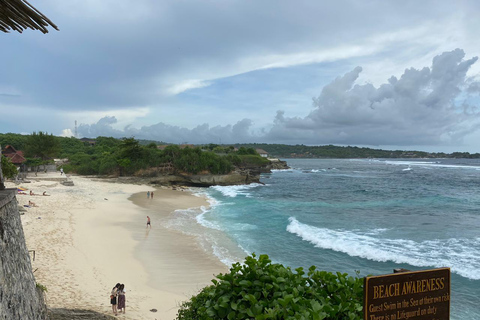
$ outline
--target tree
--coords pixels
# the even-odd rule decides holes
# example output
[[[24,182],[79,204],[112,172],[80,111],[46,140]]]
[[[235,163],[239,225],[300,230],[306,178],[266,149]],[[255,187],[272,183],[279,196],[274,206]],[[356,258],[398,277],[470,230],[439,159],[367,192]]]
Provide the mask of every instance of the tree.
[[[38,133],[34,132],[28,138],[25,144],[25,156],[32,158],[40,158],[43,160],[48,160],[53,158],[59,153],[60,149],[60,145],[58,139],[54,136],[45,132],[39,131]]]
[[[156,149],[157,148],[157,144],[153,142],[152,142],[148,144],[147,147],[148,148],[152,149]]]
[[[39,166],[46,163],[39,158],[26,158],[27,161],[25,163],[28,167],[35,168],[35,172],[38,172]],[[36,173],[35,174],[36,176]]]
[[[132,160],[130,161],[134,161],[137,159],[141,157],[142,148],[139,143],[138,141],[133,138],[124,138],[121,142],[119,148],[120,146],[120,154],[122,158],[126,158]]]
[[[11,163],[10,159],[2,155],[1,158],[1,167],[3,175],[6,178],[12,178],[16,176],[18,172],[16,166],[12,163]]]

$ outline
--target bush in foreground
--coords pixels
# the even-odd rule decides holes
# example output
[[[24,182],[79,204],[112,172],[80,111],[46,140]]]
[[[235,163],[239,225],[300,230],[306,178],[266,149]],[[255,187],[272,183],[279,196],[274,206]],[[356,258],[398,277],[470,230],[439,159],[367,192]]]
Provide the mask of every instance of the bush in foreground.
[[[363,279],[356,277],[350,277],[346,274],[319,271],[313,266],[309,268],[308,274],[304,273],[303,268],[297,268],[294,273],[289,267],[278,264],[273,264],[267,255],[259,255],[258,260],[254,254],[246,258],[244,265],[235,262],[230,269],[230,273],[217,275],[212,285],[206,287],[198,294],[182,304],[177,315],[177,320],[208,319],[324,319],[361,319],[363,307]]]

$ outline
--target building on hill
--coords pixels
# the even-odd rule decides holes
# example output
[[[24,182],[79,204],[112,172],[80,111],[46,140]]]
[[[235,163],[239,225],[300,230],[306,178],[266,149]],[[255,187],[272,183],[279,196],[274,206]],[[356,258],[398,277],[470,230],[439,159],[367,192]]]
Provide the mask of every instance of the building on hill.
[[[260,149],[256,149],[256,152],[262,157],[267,158],[268,156],[268,152],[264,151],[266,150]]]
[[[10,161],[18,167],[20,167],[26,160],[22,151],[16,150],[13,146],[9,145],[7,145],[2,152],[3,155],[10,159]]]

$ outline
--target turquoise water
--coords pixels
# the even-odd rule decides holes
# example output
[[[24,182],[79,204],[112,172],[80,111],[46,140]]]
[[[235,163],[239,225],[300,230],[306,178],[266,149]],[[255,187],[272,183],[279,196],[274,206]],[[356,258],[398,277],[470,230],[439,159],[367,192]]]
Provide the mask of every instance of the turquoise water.
[[[345,272],[354,275],[356,269],[363,275],[375,275],[391,273],[393,268],[399,267],[416,270],[450,266],[452,273],[452,285],[451,320],[480,320],[480,176],[480,161],[447,159],[421,160],[291,160],[286,160],[293,169],[262,175],[261,181],[266,185],[214,187],[198,192],[208,195],[213,206],[200,212],[186,211],[178,212],[172,226],[198,236],[205,249],[215,254],[227,264],[236,261],[242,261],[247,252],[266,253],[275,261],[292,267],[316,265],[320,269]]]

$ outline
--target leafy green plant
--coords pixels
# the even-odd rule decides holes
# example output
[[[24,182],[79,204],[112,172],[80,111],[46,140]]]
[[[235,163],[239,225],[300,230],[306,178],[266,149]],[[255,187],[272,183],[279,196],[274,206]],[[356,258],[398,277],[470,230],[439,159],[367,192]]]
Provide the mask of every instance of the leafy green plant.
[[[43,285],[39,283],[36,283],[36,288],[40,289],[41,291],[46,292],[48,291],[46,287],[46,286]]]
[[[267,255],[260,255],[257,260],[256,254],[246,258],[244,264],[234,263],[230,269],[230,273],[216,275],[212,285],[206,287],[198,294],[182,304],[177,315],[177,320],[210,319],[280,319],[330,319],[337,320],[344,319],[353,320],[362,318],[363,288],[363,280],[357,277],[351,277],[346,274],[318,271],[314,266],[310,267],[306,275],[303,268],[297,268],[294,273],[289,267],[278,264],[273,264]]]
[[[10,161],[10,159],[2,155],[0,160],[1,162],[1,169],[4,177],[7,178],[11,178],[15,177],[18,173],[16,166]]]

